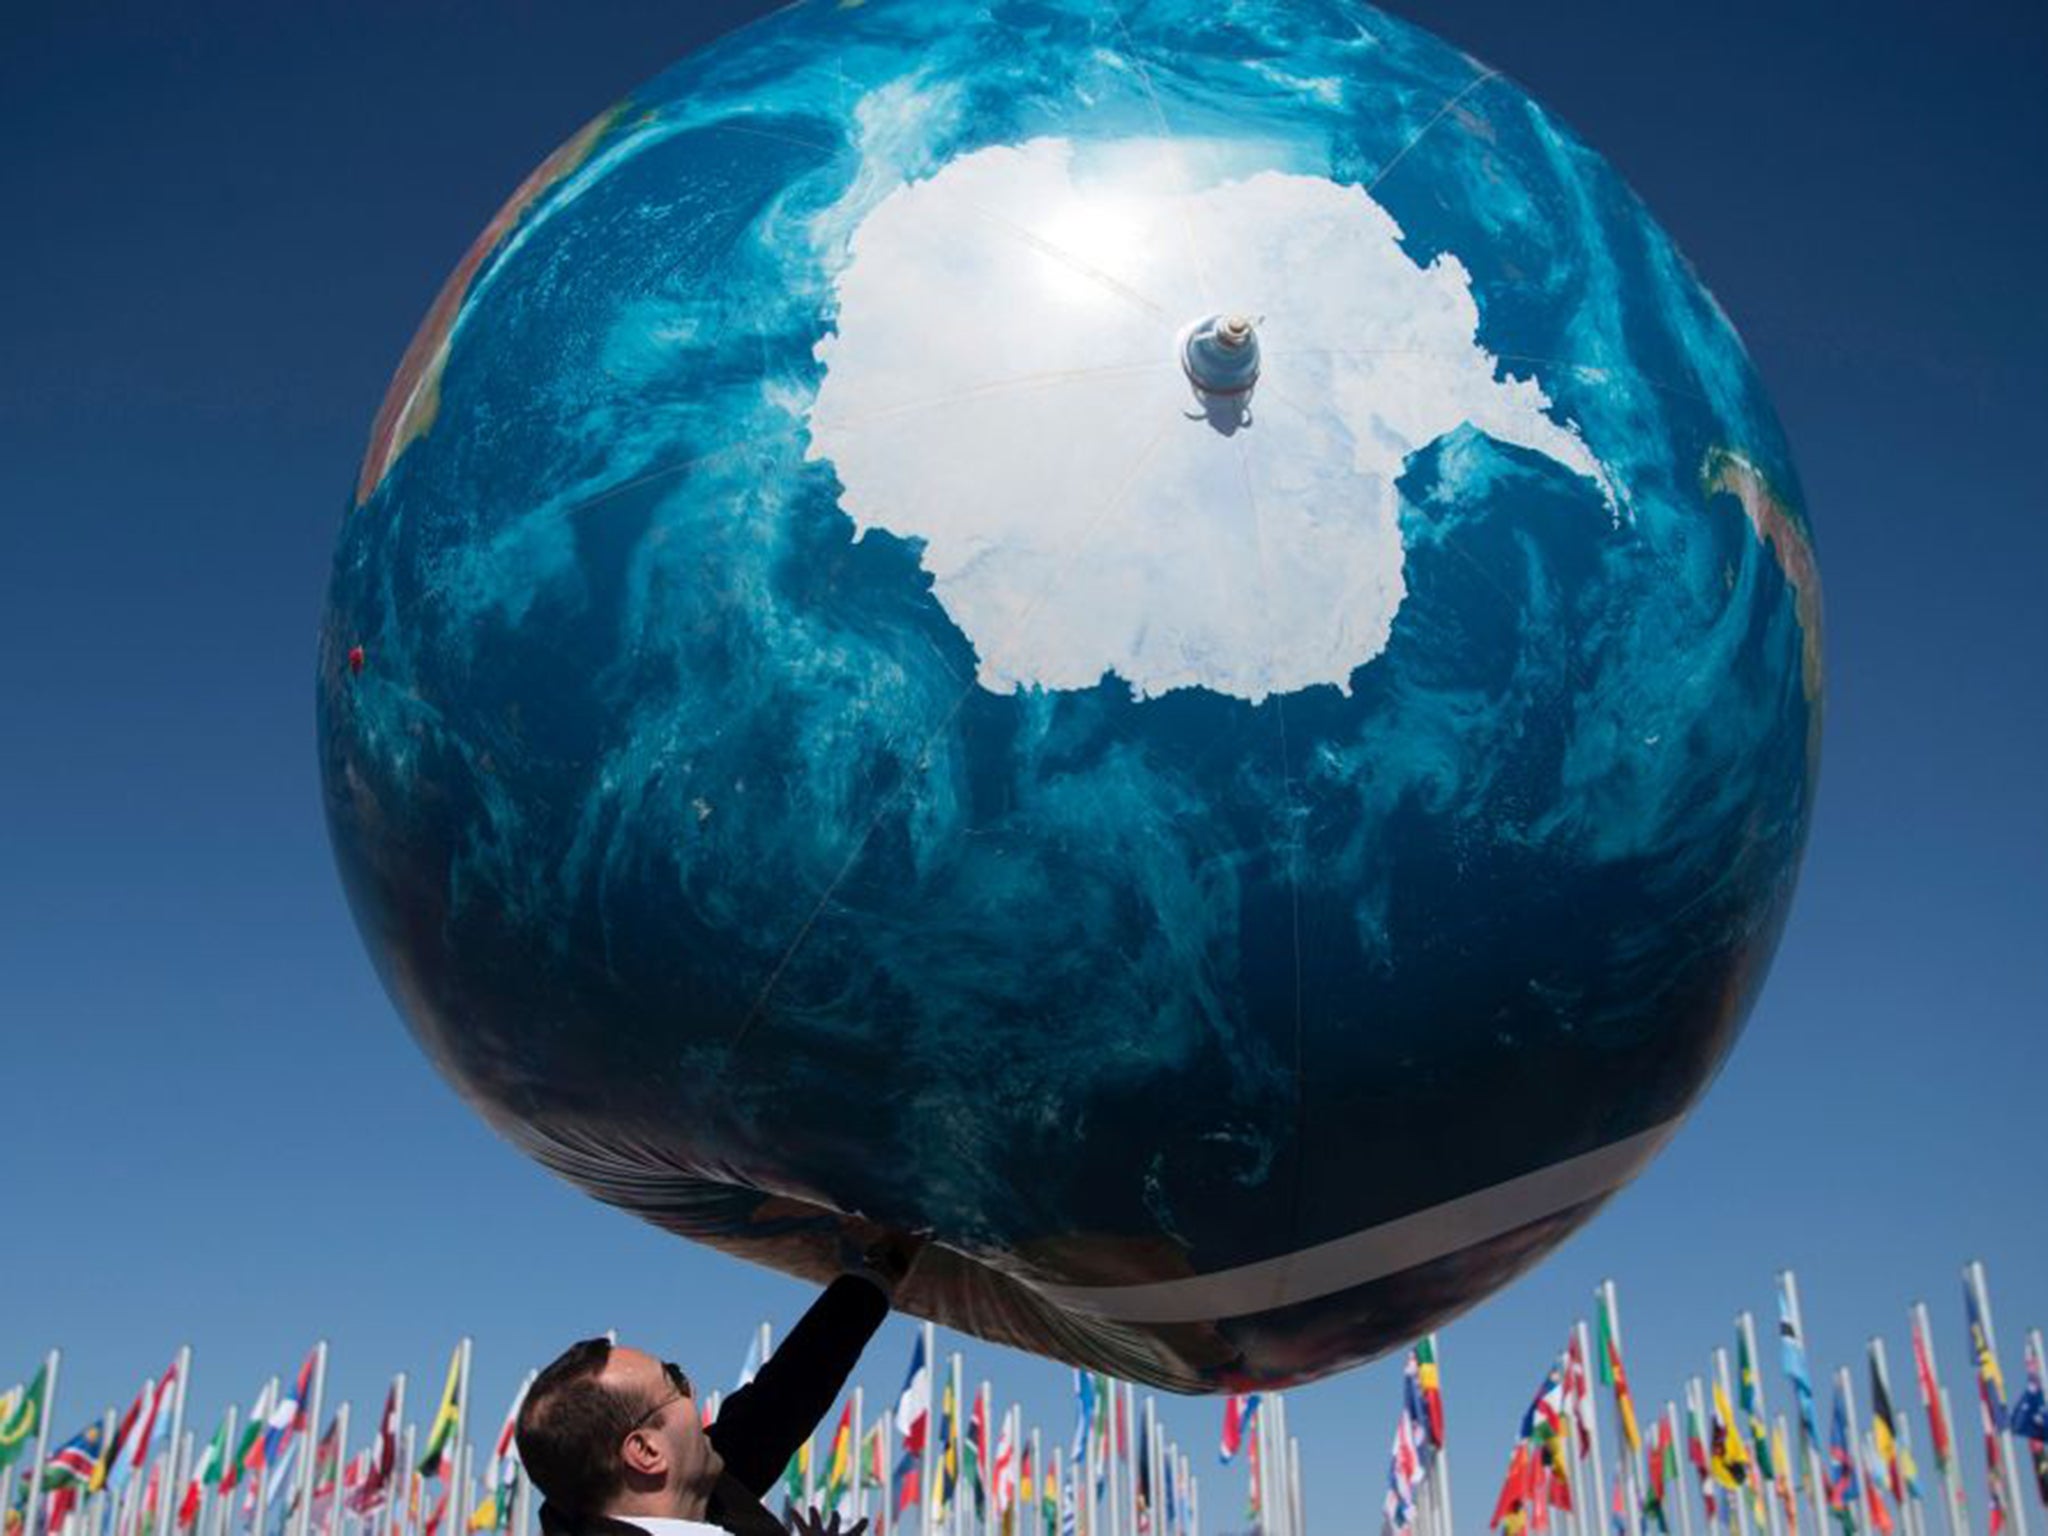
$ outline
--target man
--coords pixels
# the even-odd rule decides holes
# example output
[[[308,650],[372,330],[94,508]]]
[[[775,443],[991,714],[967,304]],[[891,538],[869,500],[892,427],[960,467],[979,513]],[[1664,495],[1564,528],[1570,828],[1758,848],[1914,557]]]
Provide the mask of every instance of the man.
[[[544,1536],[785,1536],[782,1525],[760,1501],[837,1398],[865,1346],[890,1309],[893,1292],[921,1250],[922,1239],[892,1236],[871,1247],[819,1297],[751,1382],[724,1400],[714,1425],[705,1429],[695,1389],[680,1367],[599,1337],[574,1344],[537,1376],[518,1415],[517,1444],[526,1473],[544,1497],[539,1519]],[[865,1523],[841,1534],[836,1521],[799,1524],[806,1536],[855,1536]]]

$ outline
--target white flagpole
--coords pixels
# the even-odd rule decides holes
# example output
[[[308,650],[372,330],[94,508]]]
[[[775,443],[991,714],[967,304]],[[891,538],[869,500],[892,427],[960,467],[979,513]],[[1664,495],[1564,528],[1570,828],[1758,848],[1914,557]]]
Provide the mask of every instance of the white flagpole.
[[[919,1510],[920,1536],[935,1536],[932,1519],[935,1493],[935,1445],[938,1428],[938,1363],[935,1351],[935,1326],[927,1321],[922,1326],[923,1356],[925,1363],[925,1428],[920,1454]]]
[[[2018,1469],[2013,1438],[2008,1428],[1999,1431],[2003,1447],[2008,1514],[2013,1523],[2012,1536],[2027,1536],[2027,1519],[2017,1475]],[[1999,1357],[1984,1267],[1980,1261],[1972,1261],[1964,1270],[1965,1283],[1973,1290],[1985,1333],[1985,1344],[1995,1360]]]
[[[864,1389],[856,1384],[853,1395],[853,1407],[849,1442],[850,1506],[849,1525],[864,1517],[863,1469],[861,1465],[864,1448],[863,1440],[864,1424]]]
[[[399,1527],[401,1500],[409,1494],[409,1442],[402,1445],[407,1376],[402,1370],[393,1379],[392,1410],[394,1423],[393,1464],[386,1471],[386,1485],[384,1489],[384,1505],[378,1516],[376,1536],[394,1536]],[[380,1455],[383,1442],[384,1426],[380,1421],[377,1442]]]
[[[1117,1466],[1116,1426],[1119,1387],[1113,1379],[1105,1377],[1104,1430],[1101,1473],[1104,1479],[1104,1494],[1102,1502],[1106,1509],[1105,1522],[1108,1536],[1127,1536],[1122,1527]]]
[[[1858,1428],[1859,1422],[1851,1373],[1847,1368],[1838,1368],[1836,1384],[1844,1405],[1849,1442],[1847,1449],[1857,1473],[1856,1482],[1866,1501],[1871,1497],[1869,1469],[1862,1454],[1862,1438]],[[1860,1531],[1865,1527],[1866,1510],[1853,1507],[1851,1500],[1850,1517],[1852,1530]]]
[[[229,1508],[233,1500],[220,1486],[225,1481],[237,1447],[238,1409],[231,1402],[226,1413],[226,1430],[223,1439],[223,1458],[213,1489],[202,1488],[202,1509],[195,1518],[195,1532],[211,1531],[212,1536],[226,1536]]]
[[[1302,1490],[1298,1440],[1289,1439],[1288,1444],[1289,1519],[1291,1531],[1299,1533],[1302,1528]]]
[[[51,1421],[55,1412],[61,1351],[52,1348],[46,1355],[44,1363],[44,1389],[39,1413],[32,1465],[29,1470],[29,1500],[24,1526],[25,1536],[38,1536],[38,1521],[43,1519],[42,1499],[44,1482],[44,1471],[48,1456]]]
[[[1758,1422],[1763,1427],[1766,1449],[1769,1449],[1769,1416],[1764,1386],[1764,1374],[1760,1366],[1752,1314],[1746,1309],[1735,1320],[1750,1362],[1752,1380],[1748,1385],[1754,1401]],[[1773,1489],[1765,1488],[1763,1494],[1769,1536],[1784,1536],[1780,1515]],[[1751,1462],[1756,1476],[1761,1477],[1761,1467],[1752,1444]],[[1743,1429],[1746,1433],[1752,1426],[1745,1425]]]
[[[293,1536],[309,1536],[311,1524],[311,1498],[321,1425],[327,1352],[326,1340],[316,1342],[309,1404],[299,1403],[298,1411],[306,1415],[305,1458],[298,1480],[298,1505],[292,1527]]]
[[[1044,1502],[1043,1493],[1048,1466],[1043,1458],[1040,1430],[1035,1426],[1030,1433],[1031,1459],[1034,1473],[1031,1506],[1028,1517],[1031,1523],[1028,1528],[1020,1513],[1017,1536],[1059,1536],[1057,1532],[1044,1532],[1043,1509]],[[1057,1489],[1057,1481],[1052,1485]]]
[[[1125,1510],[1127,1517],[1126,1530],[1129,1536],[1140,1536],[1138,1513],[1138,1445],[1141,1428],[1137,1420],[1134,1386],[1127,1382],[1116,1383],[1116,1389],[1120,1394],[1120,1412],[1116,1423],[1123,1436],[1121,1451],[1125,1481]]]
[[[158,1536],[167,1536],[174,1531],[177,1503],[182,1500],[186,1468],[190,1467],[190,1449],[185,1443],[185,1424],[188,1380],[191,1368],[192,1352],[189,1344],[181,1347],[175,1360],[176,1384],[173,1397],[168,1462],[166,1469],[166,1488],[159,1512]]]
[[[1101,1410],[1095,1399],[1092,1373],[1085,1373],[1089,1384],[1091,1415],[1084,1429],[1081,1463],[1075,1470],[1081,1484],[1077,1492],[1077,1518],[1083,1536],[1099,1536],[1095,1498],[1096,1425],[1095,1419]]]
[[[1619,1424],[1619,1408],[1617,1403],[1616,1412],[1619,1433],[1616,1454],[1624,1489],[1628,1536],[1642,1536],[1638,1491],[1640,1487],[1641,1470],[1636,1448],[1629,1443],[1625,1427]],[[1607,1324],[1617,1356],[1623,1354],[1622,1331],[1618,1303],[1618,1293],[1612,1279],[1603,1280],[1597,1294],[1605,1304]]]
[[[1744,1478],[1741,1488],[1730,1490],[1737,1512],[1737,1528],[1742,1536],[1751,1536],[1752,1529],[1750,1507],[1753,1486],[1752,1479],[1757,1474],[1753,1454],[1749,1458],[1750,1474]],[[1716,1407],[1725,1400],[1731,1414],[1739,1415],[1740,1409],[1733,1399],[1726,1348],[1716,1347],[1713,1356],[1714,1372],[1719,1391]],[[1729,1424],[1726,1432],[1739,1438],[1745,1437],[1746,1427],[1739,1424]]]
[[[414,1456],[417,1448],[415,1426],[405,1425],[401,1436],[399,1465],[394,1469],[395,1485],[391,1492],[393,1503],[403,1502],[403,1507],[397,1511],[398,1532],[410,1533],[412,1522],[410,1506],[413,1492]]]
[[[334,1488],[331,1496],[326,1529],[329,1536],[343,1536],[346,1493],[347,1444],[350,1420],[350,1404],[344,1401],[336,1412],[335,1477]]]
[[[269,1459],[267,1454],[257,1468],[255,1512],[251,1528],[252,1536],[267,1536],[265,1529],[267,1512],[271,1493]],[[274,1410],[279,1378],[272,1377],[260,1401],[265,1405],[265,1419]],[[267,1436],[268,1431],[267,1427],[258,1430],[259,1437]]]
[[[1435,1479],[1440,1482],[1440,1497],[1439,1514],[1441,1526],[1440,1536],[1454,1536],[1454,1524],[1452,1510],[1452,1491],[1447,1446],[1439,1445],[1437,1452]],[[1438,1379],[1438,1393],[1442,1395],[1444,1366],[1439,1334],[1433,1332],[1429,1337],[1432,1357],[1436,1364]],[[1592,1369],[1589,1357],[1588,1370]]]
[[[1669,1530],[1670,1504],[1674,1502],[1678,1505],[1680,1530],[1678,1536],[1694,1536],[1689,1504],[1685,1496],[1684,1457],[1680,1456],[1680,1472],[1667,1484],[1665,1505],[1666,1509],[1666,1529]],[[1675,1454],[1680,1442],[1680,1426],[1676,1403],[1667,1400],[1664,1416],[1666,1431]],[[1824,1531],[1816,1536],[1828,1536]]]
[[[1829,1513],[1826,1500],[1826,1486],[1822,1469],[1821,1448],[1806,1432],[1802,1418],[1801,1434],[1814,1510],[1816,1536],[1829,1536]],[[1805,1358],[1810,1387],[1813,1355],[1808,1346],[1796,1276],[1789,1268],[1779,1275],[1785,1306]],[[1817,1400],[1814,1409],[1817,1429],[1820,1409]]]
[[[1931,1328],[1925,1304],[1916,1302],[1910,1312],[1910,1330],[1917,1354],[1923,1354],[1928,1370],[1924,1380],[1916,1365],[1915,1377],[1924,1411],[1928,1417],[1931,1439],[1936,1418],[1946,1421],[1950,1441],[1945,1464],[1936,1468],[1942,1482],[1945,1525],[1949,1536],[1970,1536],[1967,1510],[1960,1473],[1961,1457],[1955,1422],[1947,1410],[1946,1394],[1941,1385]]]
[[[453,1458],[459,1479],[447,1506],[451,1530],[442,1536],[465,1536],[469,1514],[466,1466],[462,1453],[468,1449],[468,1429],[471,1366],[473,1342],[466,1334],[461,1340]]]
[[[1598,1369],[1593,1358],[1590,1330],[1583,1318],[1576,1323],[1576,1336],[1579,1343],[1585,1380],[1583,1389],[1594,1398],[1590,1442],[1590,1454],[1596,1510],[1601,1512],[1598,1518],[1603,1519],[1609,1506],[1609,1488],[1604,1464],[1596,1386]]]
[[[1905,1461],[1912,1461],[1910,1432],[1905,1414],[1899,1411],[1892,1387],[1884,1341],[1881,1336],[1872,1336],[1868,1342],[1869,1357],[1878,1379],[1882,1383],[1885,1397],[1893,1407],[1892,1431],[1895,1443],[1895,1455]],[[1917,1498],[1907,1488],[1907,1494],[1900,1506],[1900,1514],[1908,1536],[1925,1536],[1924,1513]],[[1902,1466],[1900,1480],[1902,1489],[1905,1485]]]

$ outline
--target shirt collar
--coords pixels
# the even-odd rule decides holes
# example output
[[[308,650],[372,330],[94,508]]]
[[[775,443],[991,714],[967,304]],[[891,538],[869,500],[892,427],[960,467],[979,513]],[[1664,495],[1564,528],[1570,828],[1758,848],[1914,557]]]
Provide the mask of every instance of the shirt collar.
[[[633,1517],[615,1516],[614,1518],[643,1530],[650,1536],[727,1536],[722,1529],[707,1522],[668,1517]]]

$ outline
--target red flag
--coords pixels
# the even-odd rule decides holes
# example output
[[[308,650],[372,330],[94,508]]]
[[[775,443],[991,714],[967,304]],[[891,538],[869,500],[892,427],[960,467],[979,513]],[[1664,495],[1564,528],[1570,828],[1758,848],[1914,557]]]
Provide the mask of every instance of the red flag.
[[[1499,1528],[1516,1509],[1527,1504],[1530,1493],[1530,1475],[1528,1445],[1522,1441],[1515,1447],[1506,1476],[1489,1523],[1489,1528]]]

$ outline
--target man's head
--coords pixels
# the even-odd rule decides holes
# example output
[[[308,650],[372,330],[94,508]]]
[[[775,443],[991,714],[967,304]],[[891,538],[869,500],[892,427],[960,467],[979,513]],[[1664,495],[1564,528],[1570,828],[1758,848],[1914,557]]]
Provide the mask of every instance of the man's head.
[[[522,1462],[533,1483],[562,1514],[571,1518],[632,1514],[697,1517],[724,1464],[703,1429],[693,1391],[683,1372],[644,1353],[597,1338],[576,1343],[538,1374],[518,1414],[517,1439]]]

